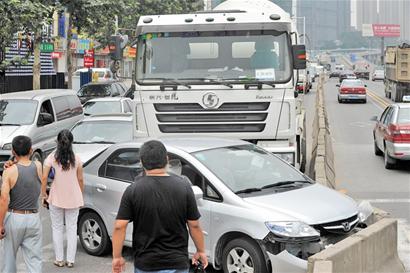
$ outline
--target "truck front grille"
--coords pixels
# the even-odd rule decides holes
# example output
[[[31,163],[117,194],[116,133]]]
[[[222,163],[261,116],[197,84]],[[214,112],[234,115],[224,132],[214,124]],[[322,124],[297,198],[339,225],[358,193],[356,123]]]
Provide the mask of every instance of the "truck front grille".
[[[270,105],[270,102],[256,102],[254,103],[223,103],[219,108],[211,109],[203,108],[199,103],[163,104],[153,104],[156,111],[156,117],[159,124],[159,130],[164,133],[234,133],[257,132],[262,132],[265,128],[268,115],[267,111]]]

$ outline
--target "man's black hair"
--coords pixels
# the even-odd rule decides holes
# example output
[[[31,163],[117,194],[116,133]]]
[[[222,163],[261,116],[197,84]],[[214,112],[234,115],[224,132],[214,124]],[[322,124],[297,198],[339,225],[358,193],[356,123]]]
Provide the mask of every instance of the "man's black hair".
[[[32,142],[30,138],[26,136],[21,135],[13,138],[12,143],[12,148],[16,155],[19,156],[25,156],[29,155],[31,147],[32,147]]]
[[[164,145],[160,141],[154,140],[150,140],[152,141],[148,141],[143,144],[140,150],[140,156],[141,162],[143,166],[146,170],[160,169],[165,167],[167,164],[167,151]]]

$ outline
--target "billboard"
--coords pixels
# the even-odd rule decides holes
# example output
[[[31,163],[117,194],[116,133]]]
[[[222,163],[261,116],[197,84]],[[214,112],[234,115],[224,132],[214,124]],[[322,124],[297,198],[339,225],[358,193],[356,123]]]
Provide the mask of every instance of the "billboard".
[[[400,25],[396,24],[363,24],[362,27],[362,36],[367,37],[400,37]]]

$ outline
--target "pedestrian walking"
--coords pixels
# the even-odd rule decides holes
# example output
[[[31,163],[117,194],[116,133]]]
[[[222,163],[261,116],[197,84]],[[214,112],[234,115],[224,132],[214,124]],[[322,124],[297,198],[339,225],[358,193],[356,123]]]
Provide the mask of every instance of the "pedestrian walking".
[[[181,177],[167,174],[166,168],[168,161],[166,148],[161,142],[153,140],[144,143],[140,150],[140,159],[145,172],[145,176],[139,176],[134,183],[127,188],[123,195],[115,224],[113,235],[113,254],[112,271],[118,273],[124,270],[125,262],[121,255],[128,222],[133,222],[133,245],[135,273],[155,272],[168,273],[187,273],[189,269],[188,248],[188,228],[197,250],[192,260],[193,264],[201,261],[205,268],[208,263],[204,248],[204,240],[199,221],[200,215],[191,186],[186,180]]]
[[[12,141],[12,153],[15,158],[15,163],[9,163],[3,173],[0,200],[0,240],[4,240],[1,272],[6,273],[13,273],[17,272],[16,263],[16,256],[19,249],[21,248],[26,266],[27,272],[34,273],[38,273],[42,272],[42,229],[40,217],[38,212],[41,187],[42,168],[41,163],[32,161],[30,159],[32,153],[31,140],[28,136],[16,136]]]
[[[52,229],[53,244],[55,253],[55,258],[54,265],[61,267],[65,265],[70,268],[74,267],[77,244],[77,221],[79,213],[79,208],[84,205],[83,198],[83,173],[82,164],[80,158],[74,154],[72,147],[73,137],[72,133],[68,130],[62,130],[57,137],[57,147],[56,151],[50,154],[44,162],[44,168],[42,180],[42,193],[49,206]],[[49,174],[52,168],[54,169],[54,178],[50,190],[48,197],[46,191],[47,182]],[[64,260],[64,223],[66,228],[67,246],[66,260]]]

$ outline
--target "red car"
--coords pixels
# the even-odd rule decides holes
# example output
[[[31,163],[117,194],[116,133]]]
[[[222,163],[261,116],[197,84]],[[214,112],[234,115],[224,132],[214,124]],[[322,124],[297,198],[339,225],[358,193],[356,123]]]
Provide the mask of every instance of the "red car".
[[[340,85],[339,84],[335,85],[339,87],[338,98],[338,102],[341,103],[344,101],[359,101],[365,103],[367,102],[366,88],[367,86],[361,80],[355,79],[344,79]]]
[[[374,117],[377,122],[373,131],[374,139],[374,151],[376,155],[384,155],[384,160],[385,168],[388,169],[394,168],[398,160],[410,160],[410,103],[396,103],[398,104],[393,104],[386,108],[380,118]]]

